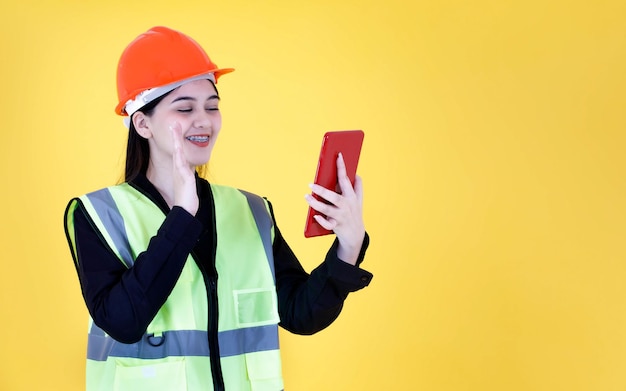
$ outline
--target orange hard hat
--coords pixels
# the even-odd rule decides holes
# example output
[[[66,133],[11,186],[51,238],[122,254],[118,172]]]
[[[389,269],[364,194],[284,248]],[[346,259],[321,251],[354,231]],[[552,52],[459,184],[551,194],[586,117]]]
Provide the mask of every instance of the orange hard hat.
[[[215,84],[221,75],[234,71],[233,68],[218,68],[216,64],[212,62],[204,50],[195,40],[184,34],[166,27],[157,26],[140,35],[129,44],[122,54],[118,64],[117,75],[117,89],[119,102],[115,109],[116,113],[123,116],[129,115],[146,104],[183,84],[188,81],[204,78],[211,79]],[[128,110],[126,105],[133,106],[133,110]]]

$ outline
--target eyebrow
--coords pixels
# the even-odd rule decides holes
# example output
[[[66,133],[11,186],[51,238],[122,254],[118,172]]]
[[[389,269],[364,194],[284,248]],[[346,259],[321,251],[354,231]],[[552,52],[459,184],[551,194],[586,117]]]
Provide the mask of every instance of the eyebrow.
[[[173,100],[171,103],[174,103],[180,101],[196,101],[196,98],[188,96],[182,96]],[[206,99],[208,100],[206,101],[215,99],[220,100],[220,97],[217,95],[212,95]]]

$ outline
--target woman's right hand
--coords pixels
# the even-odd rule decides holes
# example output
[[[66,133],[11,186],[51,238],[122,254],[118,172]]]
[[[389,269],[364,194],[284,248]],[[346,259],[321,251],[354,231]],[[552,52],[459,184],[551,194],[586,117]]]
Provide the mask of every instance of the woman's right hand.
[[[169,126],[172,132],[173,146],[173,167],[172,174],[173,178],[174,195],[173,204],[181,207],[191,214],[195,216],[199,206],[199,201],[197,193],[195,174],[195,170],[190,165],[184,153],[183,145],[184,139],[180,123],[175,122]]]

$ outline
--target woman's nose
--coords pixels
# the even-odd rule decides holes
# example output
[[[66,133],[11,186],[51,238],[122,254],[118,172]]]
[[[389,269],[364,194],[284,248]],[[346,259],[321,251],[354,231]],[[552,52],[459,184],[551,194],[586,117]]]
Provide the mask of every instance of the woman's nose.
[[[209,113],[205,111],[201,111],[194,119],[194,124],[193,122],[194,127],[199,128],[206,128],[211,126],[211,118],[210,113]]]

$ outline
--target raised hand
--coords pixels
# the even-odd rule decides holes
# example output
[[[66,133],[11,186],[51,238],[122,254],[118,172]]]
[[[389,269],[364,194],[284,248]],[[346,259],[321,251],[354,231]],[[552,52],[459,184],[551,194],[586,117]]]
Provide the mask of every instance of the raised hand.
[[[181,124],[175,121],[169,128],[172,132],[173,148],[173,152],[172,156],[173,164],[172,177],[173,175],[174,197],[173,204],[181,207],[188,211],[190,214],[195,215],[199,206],[199,201],[196,187],[195,172],[193,167],[191,167],[184,153],[183,144],[185,140],[183,136]]]
[[[315,220],[323,227],[334,232],[339,240],[338,256],[342,261],[355,265],[365,236],[362,210],[363,198],[362,178],[356,175],[354,189],[347,175],[343,157],[340,153],[337,159],[337,170],[338,182],[341,194],[334,191],[315,184],[310,185],[312,192],[329,203],[319,201],[310,195],[306,195],[306,199],[311,208],[323,215],[314,215]]]

